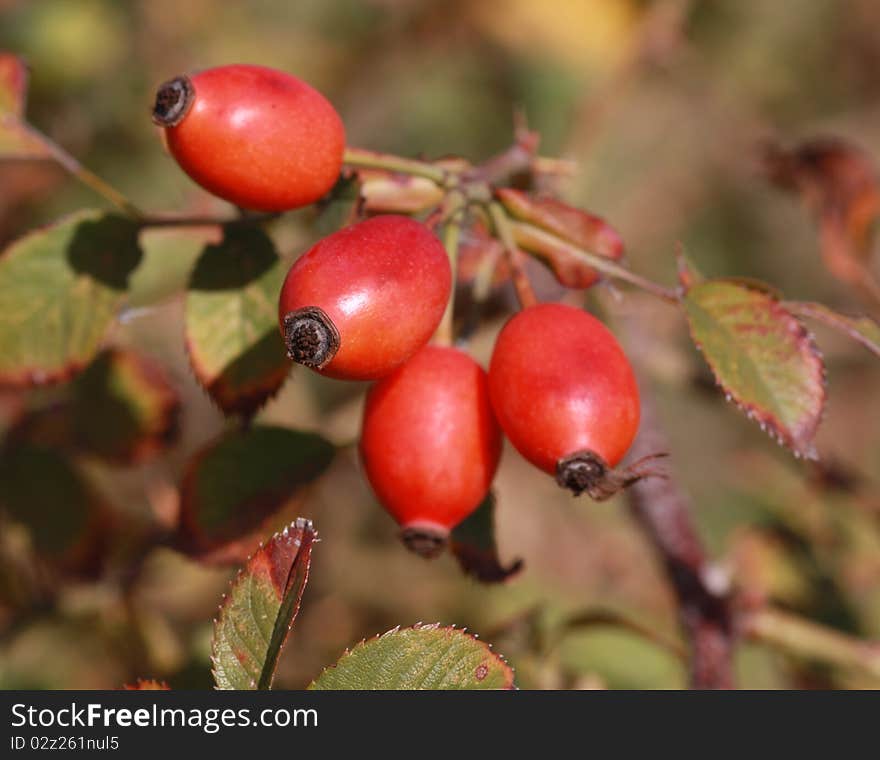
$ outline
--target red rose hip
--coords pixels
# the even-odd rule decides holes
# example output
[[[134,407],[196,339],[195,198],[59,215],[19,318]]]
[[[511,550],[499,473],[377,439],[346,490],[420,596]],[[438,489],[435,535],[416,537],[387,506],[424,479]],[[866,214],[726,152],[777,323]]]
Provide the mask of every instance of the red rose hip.
[[[313,203],[330,190],[340,174],[345,143],[344,127],[335,109],[319,92],[292,75],[265,67],[250,65],[227,65],[198,72],[190,77],[180,76],[159,86],[153,113],[154,122],[164,127],[169,150],[186,173],[208,191],[243,208],[271,212],[284,211]]]
[[[403,538],[408,547],[424,556],[432,556],[440,551],[447,541],[450,530],[476,509],[487,494],[498,465],[501,449],[501,433],[492,411],[488,393],[486,373],[470,356],[452,347],[427,346],[402,367],[376,384],[368,394],[364,411],[360,450],[365,472],[380,502],[401,526]]]
[[[547,303],[530,307],[514,315],[500,332],[494,349],[489,371],[489,385],[492,404],[502,429],[517,450],[535,466],[557,477],[559,484],[577,493],[587,491],[595,498],[605,498],[614,491],[603,492],[600,486],[607,485],[607,474],[625,455],[637,432],[640,414],[638,389],[630,363],[612,333],[599,321],[583,310],[561,304]]]
[[[400,366],[428,342],[441,321],[451,290],[451,271],[446,251],[436,236],[423,224],[404,216],[382,215],[351,226],[325,237],[295,262],[286,277],[279,300],[279,322],[290,358],[330,377],[352,380],[376,380]]]

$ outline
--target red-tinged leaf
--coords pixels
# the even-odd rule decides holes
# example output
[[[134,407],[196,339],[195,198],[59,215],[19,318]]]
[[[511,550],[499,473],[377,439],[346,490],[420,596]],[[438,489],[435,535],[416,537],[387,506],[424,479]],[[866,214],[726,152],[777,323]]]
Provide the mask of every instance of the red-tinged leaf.
[[[0,257],[0,383],[19,386],[36,385],[69,379],[90,362],[100,349],[127,289],[129,277],[140,261],[136,222],[96,211],[80,211],[50,226],[33,231],[10,245]]]
[[[510,214],[519,220],[533,224],[556,235],[578,247],[614,260],[620,259],[624,251],[624,244],[618,232],[601,218],[552,198],[535,198],[523,192],[509,188],[503,188],[496,191],[499,199]],[[581,261],[564,255],[558,251],[550,251],[551,258],[548,262],[557,274],[563,284],[569,287],[587,287],[599,277]]]
[[[320,476],[331,463],[335,451],[334,446],[318,435],[277,427],[254,426],[246,430],[234,431],[211,443],[195,455],[188,464],[181,488],[181,548],[205,562],[216,564],[237,563],[250,554],[261,539],[288,518],[288,514],[299,507],[308,485]]]
[[[132,351],[117,348],[104,351],[66,388],[66,395],[48,406],[29,411],[15,423],[8,435],[10,439],[63,450],[72,455],[88,455],[100,458],[111,464],[125,466],[143,463],[164,451],[176,440],[179,429],[180,400],[163,369],[152,361]]]
[[[9,53],[0,52],[0,158],[29,159],[49,157],[49,152],[44,142],[29,127],[24,121],[24,115],[27,91],[28,73],[27,67],[21,59]]]
[[[495,538],[494,514],[496,503],[494,495],[490,493],[476,510],[453,530],[450,541],[450,549],[465,573],[484,583],[497,583],[505,581],[518,573],[523,568],[523,562],[520,558],[506,566],[502,564],[499,558]]]
[[[0,52],[0,116],[11,115],[18,117],[24,116],[28,80],[29,75],[27,66],[22,59],[15,55],[7,52]]]
[[[870,255],[873,223],[880,214],[880,181],[871,156],[857,146],[843,139],[826,137],[809,140],[788,150],[776,145],[767,145],[764,157],[765,169],[771,181],[783,188],[798,193],[805,204],[817,218],[840,217],[846,232],[846,237],[850,246],[849,254],[864,258]]]
[[[462,231],[459,245],[456,272],[457,281],[462,284],[485,280],[490,288],[498,287],[510,279],[509,267],[505,259],[503,246],[497,239],[490,235],[485,225],[479,221]]]
[[[280,333],[277,320],[277,299],[286,273],[272,242],[265,233],[253,226],[228,227],[220,244],[207,246],[196,263],[189,285],[185,309],[187,350],[196,377],[224,413],[250,416],[278,391],[286,379],[291,367]]]
[[[721,280],[707,280],[688,289],[683,299],[692,337],[715,375],[716,380],[727,396],[777,440],[790,448],[798,456],[816,458],[813,439],[823,411],[825,400],[824,365],[811,336],[799,321],[772,295],[736,282]]]
[[[819,225],[822,258],[827,269],[835,277],[851,286],[876,304],[880,302],[880,284],[868,265],[874,246],[876,220],[880,217],[880,178],[871,156],[854,144],[840,138],[820,138],[807,141],[788,150],[773,144],[767,146],[764,157],[766,173],[776,185],[798,194]]]
[[[819,303],[811,302],[785,302],[785,307],[794,314],[816,320],[845,334],[862,345],[876,355],[880,357],[880,323],[867,316],[852,317],[841,314]]]
[[[211,656],[216,687],[220,689],[238,689],[247,690],[271,688],[277,662],[297,614],[308,578],[312,546],[317,536],[310,521],[300,518],[261,546],[248,561],[233,582],[221,605],[219,614],[215,622]]]
[[[170,690],[170,688],[166,682],[153,679],[143,679],[139,678],[132,684],[125,684],[123,687],[124,690]]]
[[[8,440],[0,451],[0,509],[6,518],[27,528],[32,547],[41,558],[68,572],[89,575],[99,568],[106,546],[106,537],[109,520],[105,504],[74,464],[62,452],[16,440]]]
[[[591,253],[569,241],[530,223],[512,220],[509,225],[516,243],[523,249],[543,262],[554,274],[556,278],[563,286],[578,289],[589,287],[598,280],[596,265],[588,259],[599,261],[605,258],[599,254]]]
[[[143,463],[167,449],[176,439],[179,429],[180,401],[163,368],[140,354],[124,349],[111,349],[102,353],[75,381],[70,406],[74,439],[80,450],[115,464],[128,465]]]
[[[490,647],[465,631],[438,624],[418,624],[410,628],[395,628],[380,636],[362,642],[344,653],[336,664],[326,669],[308,688],[316,690],[507,690],[515,688],[513,671],[503,658],[492,651]]]

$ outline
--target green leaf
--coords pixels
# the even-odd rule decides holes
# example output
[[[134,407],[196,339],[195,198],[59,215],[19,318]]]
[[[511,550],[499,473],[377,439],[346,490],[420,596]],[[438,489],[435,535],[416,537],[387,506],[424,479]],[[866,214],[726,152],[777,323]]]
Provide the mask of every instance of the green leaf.
[[[186,304],[186,344],[196,377],[224,413],[251,415],[277,392],[287,377],[291,364],[288,359],[278,325],[278,299],[284,276],[284,268],[269,237],[256,227],[228,227],[220,244],[207,246],[197,261],[190,281]]]
[[[357,174],[347,175],[342,174],[326,197],[321,199],[316,206],[317,215],[314,224],[315,230],[322,236],[330,234],[356,221],[363,201],[360,189],[360,184]]]
[[[821,357],[809,333],[791,313],[772,295],[737,282],[710,279],[688,289],[683,300],[692,336],[729,400],[733,401],[765,430],[797,455],[812,458],[816,457],[813,439],[821,417],[825,400],[824,367]]]
[[[15,522],[27,527],[33,547],[41,556],[71,568],[83,569],[93,563],[98,546],[101,523],[102,503],[85,479],[62,452],[14,439],[6,442],[0,455],[0,508]]]
[[[205,245],[219,240],[221,232],[215,227],[175,228],[147,228],[141,231],[140,243],[144,253],[142,263],[132,275],[128,297],[125,302],[126,307],[135,309],[157,304],[185,292],[195,264]]]
[[[494,516],[496,501],[494,494],[489,493],[477,509],[461,523],[453,529],[450,542],[450,549],[465,573],[484,583],[494,583],[503,582],[519,572],[523,566],[523,561],[519,558],[505,567],[500,561],[495,540]]]
[[[117,464],[128,465],[145,462],[166,449],[177,438],[180,404],[179,398],[162,368],[150,360],[130,350],[112,349],[101,353],[77,379],[73,387],[73,398],[70,406],[73,423],[74,439],[80,450]]]
[[[336,664],[326,669],[308,688],[321,690],[423,690],[514,689],[512,669],[500,656],[492,652],[489,646],[461,630],[436,624],[419,624],[410,628],[395,628],[382,635],[359,644],[342,656]]]
[[[875,355],[880,356],[880,323],[867,316],[852,317],[838,313],[820,303],[810,302],[785,302],[785,307],[795,314],[821,322],[849,336]]]
[[[270,688],[278,658],[297,614],[308,578],[312,545],[317,535],[310,521],[300,518],[258,549],[232,583],[229,593],[225,596],[215,623],[211,657],[216,688],[249,690]]]
[[[257,426],[244,430],[236,430],[216,440],[195,455],[188,465],[181,488],[181,547],[190,553],[212,562],[238,562],[251,551],[264,532],[270,530],[285,506],[296,506],[305,488],[327,469],[335,453],[333,445],[320,436],[279,427]]]
[[[51,226],[34,231],[10,245],[0,258],[0,383],[20,385],[34,385],[67,379],[87,364],[97,353],[125,292],[130,274],[138,264],[141,254],[137,241],[137,227],[131,220],[95,211],[80,211]]]

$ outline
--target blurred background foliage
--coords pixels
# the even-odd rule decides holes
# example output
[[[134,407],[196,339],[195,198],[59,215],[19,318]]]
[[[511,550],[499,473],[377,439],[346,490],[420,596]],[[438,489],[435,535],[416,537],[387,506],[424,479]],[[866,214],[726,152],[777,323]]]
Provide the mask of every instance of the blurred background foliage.
[[[229,209],[197,188],[166,155],[148,116],[155,85],[180,72],[230,62],[253,62],[291,71],[323,91],[344,116],[350,144],[408,155],[460,154],[477,161],[510,144],[514,109],[521,108],[542,136],[542,153],[575,159],[580,171],[565,185],[565,198],[604,216],[622,233],[633,269],[671,283],[675,241],[682,241],[703,272],[764,278],[795,298],[856,310],[859,302],[822,269],[814,226],[796,200],[771,187],[760,173],[756,145],[768,137],[787,145],[818,135],[840,135],[880,154],[880,4],[869,0],[812,0],[808,3],[714,0],[690,3],[681,26],[640,45],[640,25],[657,4],[639,0],[259,0],[247,3],[157,0],[0,0],[0,47],[25,56],[32,68],[29,119],[147,210],[221,214]],[[355,449],[362,389],[296,370],[258,420],[321,433],[345,448],[297,509],[315,522],[323,541],[314,550],[311,583],[276,685],[301,687],[353,642],[399,624],[439,620],[477,631],[510,659],[522,688],[677,688],[685,684],[674,601],[656,560],[619,500],[601,504],[570,498],[507,448],[498,480],[498,538],[503,558],[523,557],[526,569],[508,584],[486,588],[464,577],[450,557],[427,563],[399,546],[394,524],[376,505],[358,470]],[[143,240],[156,265],[138,270],[131,305],[112,336],[113,345],[135,347],[164,366],[183,402],[179,441],[166,456],[122,469],[87,461],[88,488],[61,465],[22,456],[7,479],[54,482],[24,489],[64,510],[68,499],[97,500],[119,536],[101,573],[53,580],[51,594],[40,593],[42,569],[26,562],[32,539],[12,522],[4,522],[0,562],[0,687],[113,688],[138,676],[166,678],[173,687],[209,688],[211,622],[232,571],[206,567],[167,548],[137,555],[138,538],[173,515],[185,462],[228,425],[192,377],[182,343],[182,297],[174,295],[211,230],[187,232],[150,231]],[[827,359],[830,399],[818,442],[824,466],[799,463],[721,400],[674,311],[633,294],[623,306],[643,319],[651,343],[638,353],[654,376],[680,482],[690,490],[702,536],[747,597],[772,601],[858,636],[880,638],[880,366],[861,348],[821,329],[817,335]],[[6,243],[36,225],[99,201],[52,164],[0,163],[0,242]],[[835,672],[745,643],[736,666],[741,687],[871,686],[855,673]],[[286,215],[271,231],[283,255],[293,258],[317,235],[307,211]],[[594,607],[624,615],[673,644],[662,647],[633,631],[577,617]],[[28,406],[59,390],[2,393],[2,424],[8,428]],[[497,315],[474,334],[470,349],[485,363],[504,314]],[[61,516],[46,526],[48,532],[74,529]],[[545,296],[560,297],[544,277]]]

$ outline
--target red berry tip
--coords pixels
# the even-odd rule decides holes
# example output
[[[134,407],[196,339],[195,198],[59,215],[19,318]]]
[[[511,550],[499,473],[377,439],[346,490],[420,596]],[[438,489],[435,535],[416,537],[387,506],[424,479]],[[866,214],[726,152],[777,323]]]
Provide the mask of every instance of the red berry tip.
[[[402,528],[399,536],[407,549],[426,559],[436,558],[445,550],[449,542],[450,530],[437,524],[420,522],[410,524]]]

